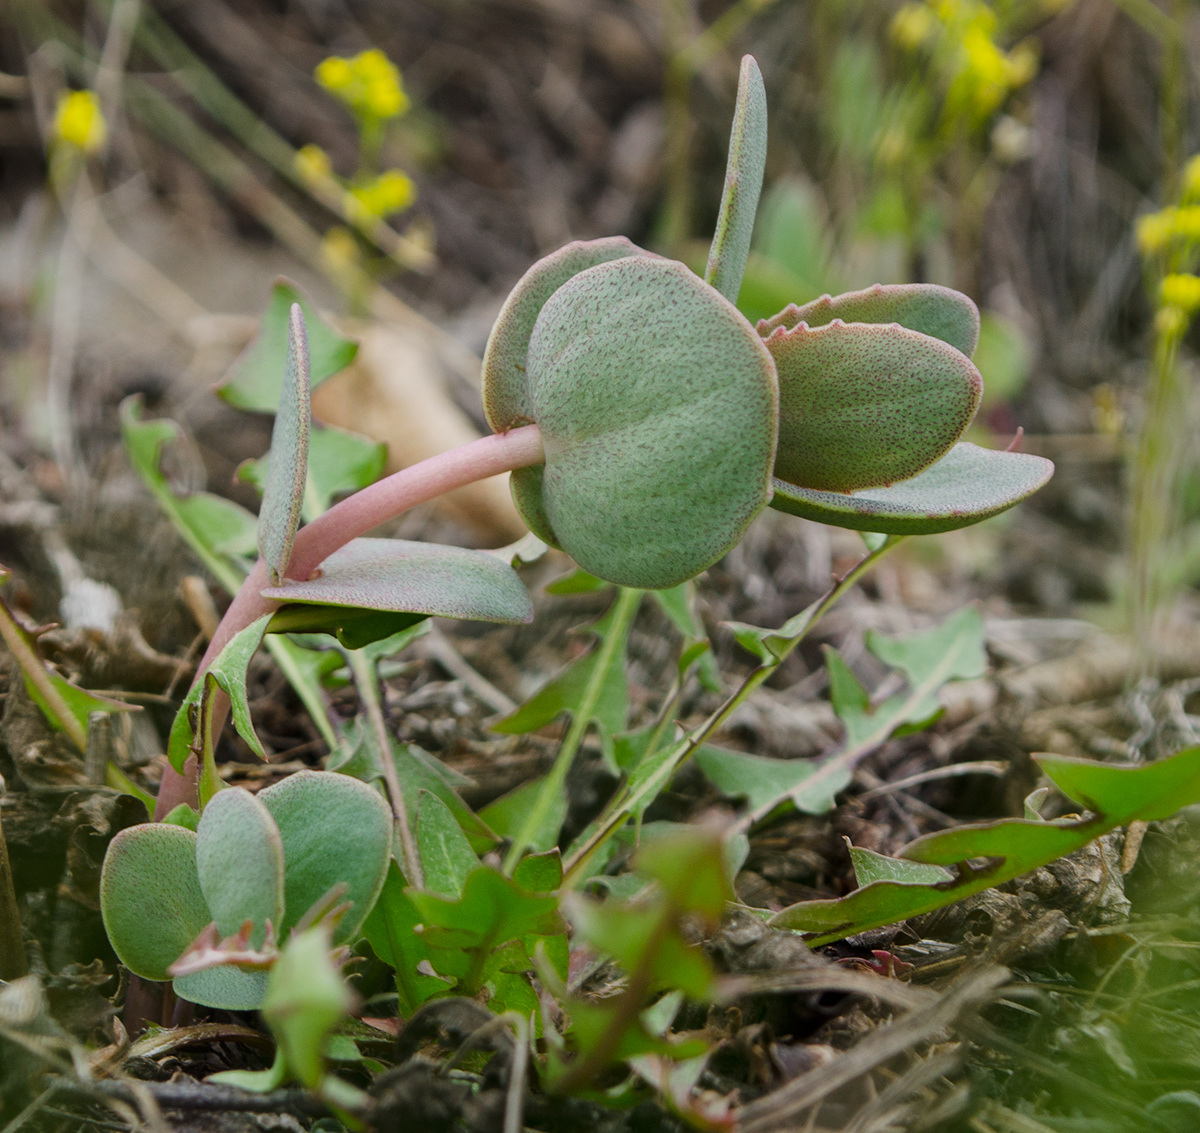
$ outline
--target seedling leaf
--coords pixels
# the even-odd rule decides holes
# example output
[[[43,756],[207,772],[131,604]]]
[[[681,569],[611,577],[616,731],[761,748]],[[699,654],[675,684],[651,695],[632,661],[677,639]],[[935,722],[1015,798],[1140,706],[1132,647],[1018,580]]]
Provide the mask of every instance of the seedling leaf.
[[[277,934],[283,939],[313,905],[339,883],[347,884],[344,899],[352,904],[334,932],[334,943],[353,941],[382,888],[391,851],[392,814],[380,795],[373,789],[346,776],[323,772],[301,771],[256,795],[279,827],[285,855],[285,914]]]
[[[293,304],[299,305],[308,329],[311,383],[313,389],[351,363],[357,352],[358,344],[340,334],[319,316],[306,296],[290,281],[280,278],[275,281],[268,307],[261,321],[257,337],[236,361],[216,391],[226,402],[238,408],[257,412],[274,413],[279,405],[283,375],[278,362],[287,355],[290,328],[290,314]]]
[[[761,73],[753,57],[745,54],[741,61],[738,91],[729,146],[724,191],[704,279],[732,302],[736,302],[750,249],[752,233],[760,195],[767,150],[767,100]]]
[[[954,880],[954,874],[940,866],[914,862],[885,856],[868,849],[849,845],[848,847],[858,886],[861,888],[876,881],[890,881],[902,884],[936,885]]]
[[[801,324],[790,330],[777,329],[765,340],[778,369],[780,400],[779,444],[774,474],[777,479],[811,490],[844,493],[885,486],[914,477],[946,454],[970,424],[982,396],[982,380],[967,356],[938,340],[897,325],[847,324],[838,321],[813,329]]]
[[[101,871],[100,900],[104,925],[117,956],[129,970],[148,980],[169,981],[168,968],[213,919],[201,891],[196,862],[197,835],[181,826],[159,823],[138,825],[119,832],[109,846]]]
[[[271,454],[257,526],[257,538],[260,552],[268,567],[272,583],[277,586],[285,577],[299,521],[307,483],[308,447],[311,418],[310,374],[308,344],[302,312],[298,304],[293,304],[290,313],[286,371],[272,433]]]
[[[943,341],[969,358],[973,356],[979,340],[981,321],[977,306],[961,292],[940,285],[928,284],[876,285],[863,290],[844,293],[834,297],[827,295],[802,306],[791,304],[772,318],[759,321],[757,329],[764,338],[778,327],[790,329],[804,322],[812,329],[839,320],[846,323],[895,324]]]
[[[263,590],[264,597],[300,604],[339,608],[331,617],[334,625],[347,623],[346,607],[389,613],[464,618],[514,624],[532,621],[532,607],[527,591],[512,568],[495,556],[457,547],[390,539],[358,538],[325,559],[318,577]],[[403,627],[388,628],[386,636]],[[294,621],[284,628],[295,629]]]
[[[200,886],[220,935],[226,937],[236,934],[248,919],[255,924],[249,942],[253,948],[261,947],[265,936],[265,923],[268,919],[274,927],[282,924],[284,912],[284,850],[279,830],[264,805],[243,788],[220,791],[206,806],[197,828],[196,859]]]
[[[484,807],[479,813],[479,817],[493,830],[503,838],[513,838],[519,832],[530,810],[537,800],[545,780],[544,776],[525,783]],[[536,852],[550,851],[557,843],[559,834],[567,812],[567,800],[565,793],[556,797],[554,805],[547,814],[545,822],[540,830],[534,832],[528,843],[529,849]],[[519,879],[521,865],[530,858],[523,858],[514,871],[514,878]]]
[[[435,795],[422,790],[419,794],[416,834],[425,888],[444,897],[455,898],[460,897],[467,877],[480,862],[450,809]]]
[[[771,808],[798,788],[813,772],[814,766],[810,761],[791,759],[784,760],[724,749],[711,745],[703,745],[696,750],[694,757],[702,772],[722,794],[728,797],[745,796],[749,810],[756,812]]]
[[[1150,821],[1164,818],[1200,800],[1200,747],[1191,747],[1165,760],[1145,765],[1104,764],[1052,754],[1034,757],[1057,786],[1088,806],[1090,814],[1051,821],[1010,819],[955,828],[918,839],[902,851],[901,862],[957,867],[955,879],[931,884],[878,880],[842,898],[799,903],[781,911],[771,919],[772,926],[813,934],[814,946],[920,915],[1021,875],[1075,851],[1106,832],[1136,820]],[[967,862],[988,858],[988,865],[972,867]]]
[[[446,980],[420,972],[417,966],[430,961],[430,950],[422,936],[413,930],[421,920],[421,915],[406,893],[407,882],[394,860],[390,865],[380,896],[363,926],[363,932],[376,955],[394,969],[400,1014],[406,1018],[428,999],[446,991],[450,985]]]
[[[836,526],[872,532],[901,535],[931,534],[965,527],[1005,511],[1034,493],[1048,481],[1055,467],[1051,461],[1033,455],[984,449],[965,441],[954,446],[943,458],[909,481],[847,494],[814,490],[776,478],[771,506],[781,511]]]

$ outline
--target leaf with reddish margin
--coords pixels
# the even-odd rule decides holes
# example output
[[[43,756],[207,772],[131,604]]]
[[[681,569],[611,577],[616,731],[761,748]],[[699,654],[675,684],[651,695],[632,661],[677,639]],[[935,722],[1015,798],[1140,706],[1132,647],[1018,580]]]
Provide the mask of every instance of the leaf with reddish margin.
[[[808,489],[776,478],[772,508],[831,525],[864,531],[900,535],[931,534],[965,527],[1002,512],[1030,496],[1047,482],[1055,469],[1051,461],[1033,455],[985,449],[965,441],[956,445],[947,455],[913,479],[886,487],[846,494]]]
[[[780,327],[790,329],[804,322],[811,328],[826,325],[837,319],[850,323],[886,324],[894,323],[941,340],[969,357],[974,354],[980,334],[980,315],[974,302],[961,292],[936,284],[909,284],[887,285],[877,284],[865,289],[841,294],[835,297],[827,294],[805,305],[790,304],[772,318],[759,321],[757,329],[764,338]]]
[[[844,493],[885,486],[914,477],[946,454],[970,424],[982,395],[982,380],[967,356],[941,341],[894,324],[846,324],[839,320],[813,330],[801,323],[789,331],[779,327],[765,341],[778,370],[780,401],[779,438],[774,477],[811,490]]]

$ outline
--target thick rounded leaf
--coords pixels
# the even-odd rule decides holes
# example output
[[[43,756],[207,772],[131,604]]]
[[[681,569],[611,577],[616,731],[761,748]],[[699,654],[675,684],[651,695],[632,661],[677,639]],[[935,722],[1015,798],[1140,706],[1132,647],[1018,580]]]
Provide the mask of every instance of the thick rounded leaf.
[[[581,271],[612,260],[633,256],[650,257],[654,255],[638,247],[623,236],[587,241],[574,241],[536,262],[515,285],[501,309],[488,341],[483,362],[482,394],[487,421],[494,431],[500,432],[532,422],[526,372],[526,358],[533,329],[544,304],[557,289]]]
[[[779,327],[790,329],[804,322],[811,328],[828,324],[837,319],[847,322],[880,324],[897,323],[909,329],[940,339],[969,357],[973,355],[979,339],[980,315],[973,301],[962,293],[940,285],[928,284],[876,285],[866,289],[833,296],[827,295],[802,306],[791,304],[772,318],[758,322],[758,332],[765,337]]]
[[[312,906],[340,882],[348,885],[343,900],[353,902],[334,934],[334,943],[345,943],[355,938],[361,925],[376,900],[384,880],[391,851],[392,817],[389,807],[374,789],[350,777],[329,772],[299,771],[257,795],[279,828],[283,844],[285,868],[285,913],[278,934],[282,940]]]
[[[228,1010],[252,1010],[260,1007],[265,997],[268,975],[267,971],[245,970],[228,966],[218,966],[175,978],[172,984],[176,994],[189,1001],[204,1006]]]
[[[985,449],[966,442],[956,445],[947,456],[914,479],[886,488],[873,489],[849,495],[808,490],[776,479],[772,507],[802,517],[845,528],[890,534],[931,534],[968,526],[997,514],[1022,501],[1045,484],[1053,473],[1054,463],[1038,456]]]
[[[778,328],[765,341],[777,367],[780,399],[779,438],[774,473],[777,479],[818,491],[847,492],[889,485],[913,477],[942,457],[964,432],[978,408],[983,380],[967,356],[937,339],[894,324],[846,324],[839,320],[813,330],[802,323],[789,330]]]
[[[528,593],[513,569],[497,556],[456,547],[392,539],[357,538],[322,562],[319,577],[263,590],[263,596],[291,603],[309,603],[403,613],[414,613],[515,624],[532,621],[533,612]]]
[[[284,857],[280,833],[266,807],[245,789],[233,788],[217,792],[204,810],[197,831],[196,858],[199,880],[205,900],[222,938],[236,934],[248,919],[256,926],[250,940],[254,947],[261,947],[265,934],[265,922],[269,919],[274,927],[281,924],[284,911]]]
[[[531,415],[541,430],[545,447],[542,501],[545,518],[559,545],[589,572],[608,581],[645,589],[669,588],[702,571],[735,544],[769,496],[777,417],[776,369],[762,341],[733,305],[676,261],[632,257],[597,266],[579,274],[558,289],[541,310],[530,344],[527,369]]]
[[[532,533],[549,546],[561,550],[544,510],[542,502],[544,465],[534,465],[513,470],[510,477],[510,490],[515,504],[522,518]]]
[[[151,981],[169,980],[168,968],[213,920],[203,897],[196,866],[197,835],[184,827],[159,823],[134,826],[118,833],[108,848],[101,873],[100,892],[101,909],[105,927],[117,957],[133,973]]]

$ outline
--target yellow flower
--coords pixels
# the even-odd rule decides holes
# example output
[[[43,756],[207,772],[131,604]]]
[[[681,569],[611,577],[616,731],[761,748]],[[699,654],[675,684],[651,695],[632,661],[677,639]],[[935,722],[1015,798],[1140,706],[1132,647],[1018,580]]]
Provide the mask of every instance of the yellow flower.
[[[921,3],[907,3],[898,11],[893,19],[890,30],[893,40],[902,47],[909,50],[916,50],[928,43],[937,33],[937,21],[927,6]]]
[[[1200,201],[1200,153],[1189,159],[1184,168],[1182,197],[1185,202],[1192,203]]]
[[[315,76],[320,85],[331,92],[360,117],[384,120],[402,115],[409,108],[409,100],[403,89],[400,72],[381,50],[369,49],[349,59],[335,56],[326,59],[316,68]]]
[[[1163,251],[1171,241],[1173,234],[1175,208],[1168,208],[1157,212],[1144,215],[1137,219],[1135,228],[1138,247],[1145,256]]]
[[[54,120],[54,135],[57,141],[89,154],[102,149],[107,136],[107,128],[96,95],[90,89],[70,92],[65,92],[59,97]]]
[[[337,94],[347,89],[353,81],[354,75],[351,61],[342,57],[334,56],[322,61],[315,70],[315,78],[320,85],[331,92]]]
[[[295,156],[295,167],[301,178],[309,185],[319,184],[330,179],[332,175],[332,167],[328,156],[322,148],[314,144],[310,144],[302,147]]]
[[[385,172],[367,183],[354,187],[347,193],[344,204],[347,217],[353,221],[358,222],[370,217],[382,218],[410,206],[416,198],[415,184],[400,170],[393,169]]]
[[[345,279],[357,268],[359,261],[359,250],[353,234],[344,227],[337,226],[329,230],[322,239],[320,253],[323,266],[330,275],[336,279]]]
[[[1187,273],[1169,274],[1163,279],[1160,288],[1160,302],[1163,307],[1179,308],[1186,316],[1195,313],[1200,307],[1200,277]]]
[[[1169,306],[1158,309],[1155,318],[1155,328],[1159,334],[1169,337],[1179,337],[1186,331],[1188,323],[1188,315],[1178,307]]]

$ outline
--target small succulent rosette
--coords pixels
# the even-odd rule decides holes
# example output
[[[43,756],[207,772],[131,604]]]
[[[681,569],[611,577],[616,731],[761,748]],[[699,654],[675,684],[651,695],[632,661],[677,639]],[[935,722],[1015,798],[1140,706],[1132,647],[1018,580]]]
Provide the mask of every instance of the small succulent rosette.
[[[495,325],[484,359],[484,405],[490,425],[498,432],[534,422],[543,433],[545,463],[513,472],[512,496],[531,530],[594,574],[619,584],[650,589],[670,587],[710,566],[735,545],[764,505],[843,527],[893,534],[931,533],[968,525],[1011,507],[1045,483],[1054,467],[1042,458],[959,443],[979,405],[983,381],[970,359],[978,340],[979,314],[971,300],[955,291],[934,285],[881,286],[788,308],[755,327],[724,296],[682,264],[655,256],[618,237],[570,244],[533,265],[509,296]]]

